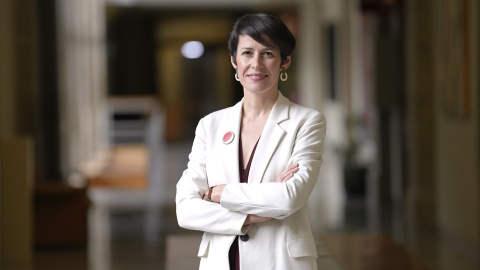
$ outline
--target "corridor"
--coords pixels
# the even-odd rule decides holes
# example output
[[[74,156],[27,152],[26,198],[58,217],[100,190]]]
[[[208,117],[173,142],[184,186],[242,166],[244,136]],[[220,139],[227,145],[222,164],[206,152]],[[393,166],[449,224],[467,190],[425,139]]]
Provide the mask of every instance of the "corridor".
[[[279,83],[279,90],[293,102],[322,112],[328,121],[320,177],[307,203],[318,253],[318,270],[479,270],[480,261],[480,1],[468,0],[408,1],[402,0],[53,0],[31,1],[0,0],[0,188],[0,270],[175,270],[198,269],[198,250],[202,233],[182,229],[177,225],[175,204],[176,184],[187,165],[196,125],[202,116],[237,103],[244,95],[242,83],[237,82],[227,46],[232,25],[242,13],[271,12],[283,20],[297,40],[287,81]],[[202,53],[193,58],[182,49],[192,42],[200,46]]]
[[[64,247],[57,249],[38,250],[35,254],[34,266],[24,269],[47,270],[84,270],[128,270],[132,269],[157,270],[182,270],[197,269],[199,260],[196,255],[202,233],[185,230],[177,225],[174,200],[175,196],[175,185],[186,165],[190,148],[190,143],[176,143],[167,145],[153,155],[153,159],[158,161],[156,178],[152,178],[146,188],[125,187],[125,182],[118,182],[124,187],[106,186],[91,186],[89,193],[92,204],[89,211],[89,231],[88,244],[85,249],[76,247]],[[452,269],[473,270],[477,269],[473,262],[467,260],[447,245],[441,242],[432,235],[414,235],[412,231],[403,233],[400,239],[395,239],[392,223],[399,220],[392,215],[384,213],[378,223],[382,224],[380,230],[369,228],[366,221],[366,209],[362,200],[351,198],[344,211],[345,225],[327,231],[317,238],[318,266],[320,270],[375,270],[379,269],[426,270],[448,270]],[[139,151],[145,150],[143,145],[123,146],[122,157],[114,160],[147,168],[139,163]],[[313,222],[312,227],[324,225]],[[136,173],[141,173],[139,168]]]

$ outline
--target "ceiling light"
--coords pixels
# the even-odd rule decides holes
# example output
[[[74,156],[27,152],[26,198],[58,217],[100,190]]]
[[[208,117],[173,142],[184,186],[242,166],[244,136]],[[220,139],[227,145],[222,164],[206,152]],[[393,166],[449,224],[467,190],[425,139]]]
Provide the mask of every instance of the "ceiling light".
[[[198,41],[190,41],[183,44],[183,45],[181,50],[182,54],[185,58],[191,59],[195,59],[199,58],[203,55],[204,51],[204,47],[202,43]]]

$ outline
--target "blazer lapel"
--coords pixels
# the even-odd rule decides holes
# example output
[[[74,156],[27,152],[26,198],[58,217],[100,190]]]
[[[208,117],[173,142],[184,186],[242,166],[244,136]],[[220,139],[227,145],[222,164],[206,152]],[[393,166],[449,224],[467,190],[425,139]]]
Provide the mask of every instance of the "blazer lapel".
[[[217,140],[220,145],[224,171],[227,184],[228,183],[240,183],[239,168],[239,144],[240,130],[241,112],[242,108],[243,100],[232,107],[226,112],[225,116],[222,121],[218,130],[219,134],[218,133],[219,139]],[[223,136],[228,132],[233,132],[234,136],[233,141],[227,144],[223,143]]]
[[[277,100],[273,107],[268,119],[263,130],[254,155],[253,158],[250,170],[249,181],[250,183],[261,182],[265,171],[270,161],[276,150],[278,145],[286,134],[286,131],[278,124],[283,121],[289,119],[289,101],[279,91]]]

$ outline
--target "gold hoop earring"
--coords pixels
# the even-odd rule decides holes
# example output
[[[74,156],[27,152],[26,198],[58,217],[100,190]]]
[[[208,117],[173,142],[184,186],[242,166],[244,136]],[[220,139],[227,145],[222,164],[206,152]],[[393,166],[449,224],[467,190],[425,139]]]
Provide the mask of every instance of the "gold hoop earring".
[[[238,76],[238,68],[236,68],[235,71],[235,78],[237,81],[241,81],[240,80]]]
[[[285,82],[288,78],[288,74],[286,73],[285,68],[282,68],[282,70],[280,76],[281,81]]]

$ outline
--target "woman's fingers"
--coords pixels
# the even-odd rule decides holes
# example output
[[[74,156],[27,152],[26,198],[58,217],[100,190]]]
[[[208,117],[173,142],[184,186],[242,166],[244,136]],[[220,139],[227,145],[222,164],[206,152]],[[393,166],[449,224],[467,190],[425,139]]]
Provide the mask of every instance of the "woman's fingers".
[[[284,177],[283,182],[285,182],[289,180],[293,177],[294,173],[298,172],[299,170],[299,165],[297,162],[296,164],[292,164],[287,170],[286,174],[287,174],[285,178]]]
[[[282,172],[277,180],[277,182],[283,182],[291,178],[292,176],[292,169],[296,168],[295,167],[293,164],[289,166]]]
[[[285,182],[289,180],[293,175],[294,173],[298,172],[299,168],[298,168],[299,166],[297,162],[296,164],[292,164],[285,169],[280,175],[276,181],[277,182]]]

